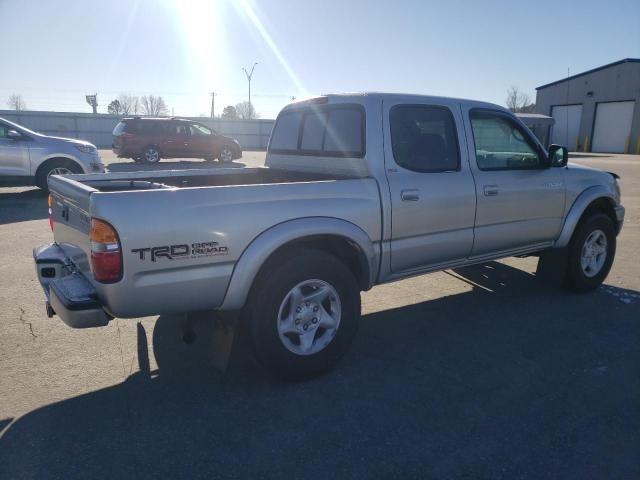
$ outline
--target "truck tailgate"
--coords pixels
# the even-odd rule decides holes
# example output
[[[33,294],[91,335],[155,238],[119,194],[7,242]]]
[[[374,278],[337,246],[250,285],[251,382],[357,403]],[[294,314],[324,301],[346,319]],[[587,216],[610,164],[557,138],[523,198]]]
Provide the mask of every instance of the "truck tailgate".
[[[73,262],[79,271],[89,278],[91,277],[90,264],[90,253],[91,245],[89,236],[90,230],[90,195],[97,190],[78,182],[65,177],[53,176],[49,178],[49,189],[52,197],[51,210],[51,217],[53,225],[54,240],[63,251]]]

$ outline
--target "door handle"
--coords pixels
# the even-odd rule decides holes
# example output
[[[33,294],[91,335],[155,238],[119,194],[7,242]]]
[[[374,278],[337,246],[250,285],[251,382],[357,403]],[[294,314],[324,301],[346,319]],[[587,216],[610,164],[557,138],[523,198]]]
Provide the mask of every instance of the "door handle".
[[[499,192],[498,185],[486,185],[483,187],[484,191],[484,195],[487,196],[497,196]]]
[[[418,201],[420,197],[419,192],[417,189],[407,189],[401,191],[401,199],[404,201]]]

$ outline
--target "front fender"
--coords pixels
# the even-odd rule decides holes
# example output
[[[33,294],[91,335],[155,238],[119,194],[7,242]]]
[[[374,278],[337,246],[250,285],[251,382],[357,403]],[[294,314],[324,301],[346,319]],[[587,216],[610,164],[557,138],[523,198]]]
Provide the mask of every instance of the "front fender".
[[[585,211],[592,202],[600,198],[607,198],[611,203],[614,208],[617,204],[617,200],[615,194],[603,186],[594,186],[585,190],[577,197],[566,216],[560,235],[554,245],[554,248],[563,248],[567,246],[576,227],[580,219]]]
[[[360,228],[354,224],[344,220],[330,217],[310,217],[283,222],[263,232],[250,243],[236,263],[220,310],[237,310],[243,307],[255,278],[263,264],[277,249],[290,242],[319,235],[333,235],[342,237],[356,244],[365,256],[369,271],[368,286],[371,287],[377,275],[379,255],[368,235]]]
[[[47,155],[40,158],[36,165],[32,165],[33,176],[35,175],[40,167],[45,163],[50,160],[61,159],[69,160],[75,163],[81,168],[84,173],[90,173],[90,170],[87,165],[86,165],[77,158],[72,155],[65,153],[52,153]]]

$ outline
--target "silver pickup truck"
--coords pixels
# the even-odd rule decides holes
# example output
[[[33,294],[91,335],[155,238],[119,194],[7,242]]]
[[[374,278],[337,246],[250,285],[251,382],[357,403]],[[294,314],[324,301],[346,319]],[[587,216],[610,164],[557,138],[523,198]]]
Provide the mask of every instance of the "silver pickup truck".
[[[360,292],[400,278],[517,255],[539,255],[539,268],[551,267],[573,290],[584,291],[599,287],[611,268],[624,215],[617,175],[569,164],[566,149],[553,144],[547,151],[515,115],[497,105],[460,99],[375,93],[350,95],[328,95],[290,104],[280,113],[271,136],[264,168],[223,169],[58,176],[50,177],[50,213],[55,242],[34,250],[38,276],[46,294],[48,313],[77,328],[106,325],[110,319],[212,310],[240,311],[258,359],[272,371],[296,375],[314,375],[332,366],[347,349],[355,335],[360,314]]]

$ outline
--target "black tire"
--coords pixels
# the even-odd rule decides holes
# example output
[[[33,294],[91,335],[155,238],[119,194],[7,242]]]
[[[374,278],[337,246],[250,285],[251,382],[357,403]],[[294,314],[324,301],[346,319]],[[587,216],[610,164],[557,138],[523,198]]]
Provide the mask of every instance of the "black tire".
[[[581,221],[573,235],[568,248],[567,281],[567,286],[573,290],[580,292],[584,292],[594,290],[603,283],[611,268],[615,256],[616,246],[616,236],[614,224],[611,218],[607,215],[603,213],[595,213]],[[603,232],[606,239],[606,256],[603,260],[602,266],[597,270],[593,268],[593,275],[588,275],[582,267],[582,256],[586,241],[592,234],[596,234],[598,231]]]
[[[48,192],[48,186],[47,182],[49,175],[54,174],[56,170],[68,170],[64,173],[77,174],[83,173],[82,169],[78,164],[71,160],[65,159],[54,159],[46,162],[39,167],[36,174],[36,185],[41,189]]]
[[[361,311],[360,290],[352,272],[337,258],[320,250],[306,249],[298,249],[289,252],[268,263],[259,276],[252,290],[245,312],[245,317],[249,325],[249,335],[257,360],[271,372],[288,379],[298,380],[313,377],[329,370],[334,366],[350,347],[357,331]],[[278,331],[278,315],[282,304],[291,290],[301,283],[312,279],[327,282],[337,293],[341,307],[340,318],[335,334],[322,349],[314,353],[302,355],[292,352],[284,344]],[[331,332],[319,326],[313,328],[313,338],[324,344],[324,335]]]
[[[231,163],[233,160],[233,150],[228,145],[224,145],[220,150],[218,154],[218,160],[222,163]]]
[[[149,145],[144,148],[141,159],[144,163],[151,164],[155,164],[160,162],[161,158],[161,154],[159,148],[154,145]]]

